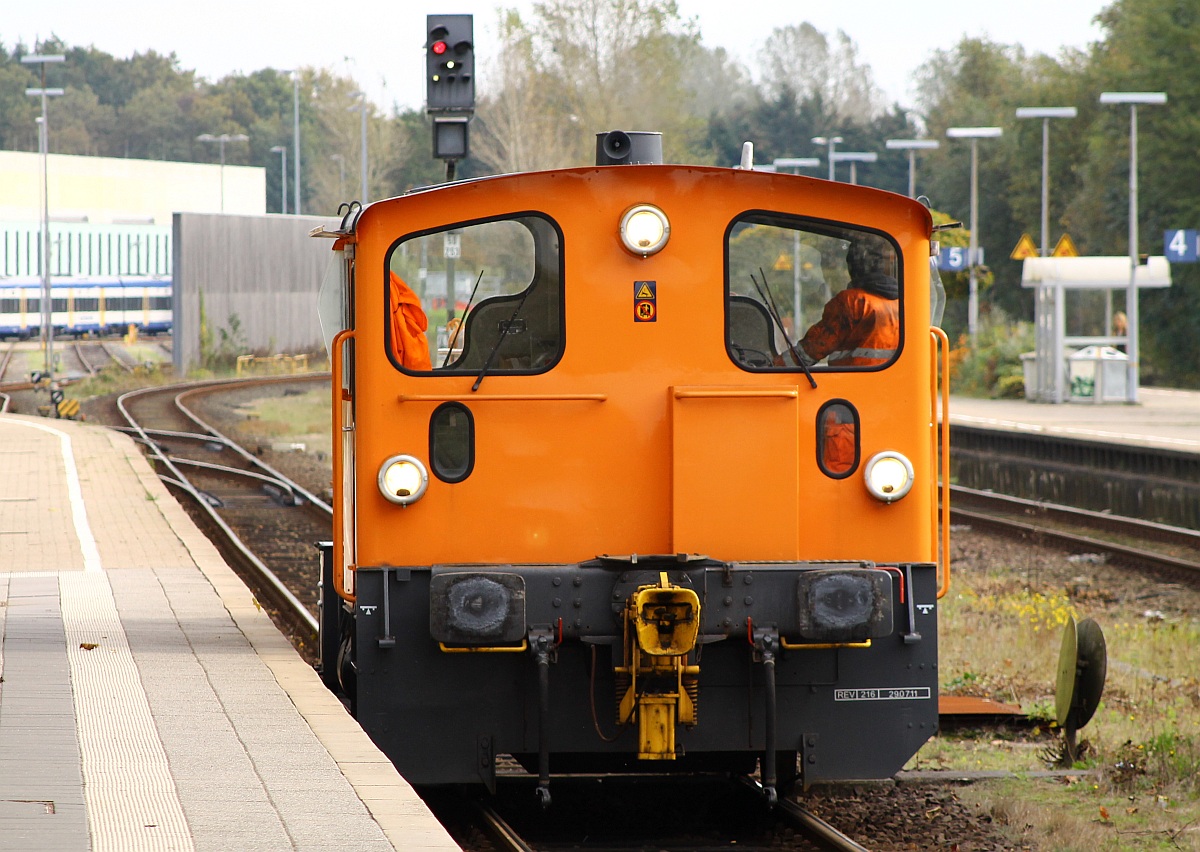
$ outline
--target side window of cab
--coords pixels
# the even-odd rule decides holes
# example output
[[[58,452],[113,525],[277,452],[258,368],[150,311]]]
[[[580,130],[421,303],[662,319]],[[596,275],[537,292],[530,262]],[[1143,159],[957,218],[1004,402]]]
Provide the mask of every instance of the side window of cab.
[[[399,370],[415,374],[477,373],[486,368],[490,374],[536,374],[550,369],[560,359],[564,348],[562,234],[554,223],[538,214],[523,214],[505,218],[458,224],[442,229],[409,235],[393,245],[387,255],[384,292],[388,357]]]

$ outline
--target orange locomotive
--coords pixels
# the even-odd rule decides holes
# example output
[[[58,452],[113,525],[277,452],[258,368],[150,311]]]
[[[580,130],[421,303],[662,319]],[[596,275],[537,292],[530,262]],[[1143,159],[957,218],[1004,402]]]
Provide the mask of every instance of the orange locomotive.
[[[899,195],[835,182],[742,169],[662,165],[659,135],[615,132],[598,136],[596,167],[502,176],[444,185],[351,210],[336,233],[335,260],[321,294],[333,361],[335,536],[323,550],[325,592],[321,620],[325,677],[344,690],[361,725],[414,784],[494,783],[496,756],[508,753],[539,776],[539,794],[548,802],[550,774],[575,771],[753,771],[757,761],[769,796],[789,781],[890,776],[937,728],[937,600],[950,582],[939,527],[937,364],[946,347],[935,314],[940,284],[930,266],[932,223],[926,207]],[[871,286],[886,295],[847,300],[879,308],[866,336],[817,361],[798,342],[846,288]]]

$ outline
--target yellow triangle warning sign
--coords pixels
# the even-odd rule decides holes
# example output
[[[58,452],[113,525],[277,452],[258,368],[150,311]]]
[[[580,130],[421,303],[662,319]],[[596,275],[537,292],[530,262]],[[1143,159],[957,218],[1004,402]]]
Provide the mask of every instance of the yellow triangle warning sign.
[[[785,271],[792,270],[793,266],[793,263],[791,255],[785,253],[781,253],[775,262],[773,268],[776,271]]]
[[[1063,234],[1057,243],[1052,253],[1053,257],[1078,257],[1079,253],[1077,248],[1068,234]]]
[[[1039,252],[1030,235],[1023,233],[1016,246],[1010,255],[1010,259],[1021,260],[1038,256]]]
[[[642,282],[641,286],[636,295],[635,298],[641,300],[651,300],[655,299],[655,295],[648,283]]]

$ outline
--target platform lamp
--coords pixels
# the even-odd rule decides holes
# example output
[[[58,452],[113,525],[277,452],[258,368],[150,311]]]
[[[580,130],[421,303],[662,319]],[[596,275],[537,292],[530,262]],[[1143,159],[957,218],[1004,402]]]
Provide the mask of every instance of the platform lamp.
[[[41,155],[42,171],[41,271],[42,275],[42,334],[44,342],[45,371],[49,380],[53,382],[53,358],[52,291],[50,275],[49,193],[48,188],[48,164],[49,142],[48,119],[48,97],[63,96],[63,88],[46,88],[46,64],[65,62],[65,55],[32,54],[21,57],[22,64],[39,64],[41,73],[41,88],[26,88],[26,96],[41,97],[41,115],[37,120],[39,128],[39,151]]]
[[[916,197],[915,187],[916,183],[916,176],[915,155],[917,150],[928,150],[937,149],[941,143],[935,140],[909,139],[890,139],[885,142],[888,150],[907,150],[909,163],[908,188],[908,195],[911,199]]]
[[[360,202],[364,207],[368,201],[368,153],[367,130],[367,108],[365,92],[358,91],[351,94],[351,97],[359,100],[358,104],[347,108],[351,111],[359,111],[361,115],[360,193]]]
[[[839,136],[817,136],[811,138],[811,142],[816,145],[823,146],[827,146],[828,152],[829,172],[828,179],[832,181],[835,180],[835,163],[833,157],[836,145],[842,142],[843,138]]]
[[[249,138],[246,134],[226,134],[215,135],[206,133],[196,136],[197,141],[219,143],[220,155],[220,209],[223,214],[225,210],[225,186],[224,182],[225,146],[227,142],[247,142]]]
[[[877,154],[873,152],[830,152],[831,165],[840,162],[849,162],[851,166],[851,172],[850,181],[852,185],[857,185],[857,165],[859,162],[872,163],[877,161]]]
[[[979,138],[996,138],[1002,136],[1002,127],[951,127],[946,130],[948,138],[965,138],[971,141],[970,229],[968,261],[969,274],[968,327],[972,348],[975,348],[978,328],[978,286],[976,269],[978,264],[978,160],[977,149]]]
[[[1049,180],[1049,121],[1053,118],[1076,118],[1078,109],[1074,107],[1021,107],[1016,110],[1017,119],[1038,118],[1043,119],[1042,138],[1042,179],[1041,212],[1041,233],[1040,254],[1043,258],[1049,255],[1048,214]]]
[[[1130,110],[1129,226],[1130,276],[1126,302],[1127,330],[1127,354],[1126,403],[1138,403],[1139,370],[1138,295],[1136,284],[1136,274],[1139,263],[1138,246],[1138,222],[1137,218],[1138,200],[1137,156],[1137,108],[1139,104],[1152,105],[1166,104],[1167,98],[1166,92],[1102,92],[1099,99],[1101,104],[1129,104]]]
[[[300,72],[292,69],[291,73],[293,84],[293,144],[294,196],[293,202],[295,215],[301,215],[301,160],[299,106],[299,92]]]

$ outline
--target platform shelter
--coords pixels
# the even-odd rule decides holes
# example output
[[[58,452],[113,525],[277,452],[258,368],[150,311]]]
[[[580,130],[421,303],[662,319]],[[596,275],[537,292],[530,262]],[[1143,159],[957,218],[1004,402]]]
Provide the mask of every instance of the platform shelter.
[[[1035,289],[1035,350],[1033,362],[1026,367],[1026,399],[1037,402],[1060,403],[1071,401],[1069,367],[1079,364],[1079,358],[1071,359],[1082,347],[1111,347],[1123,349],[1128,343],[1130,328],[1121,334],[1111,333],[1099,335],[1067,335],[1067,294],[1077,291],[1107,291],[1104,328],[1111,332],[1113,328],[1111,291],[1128,290],[1130,285],[1130,260],[1128,256],[1094,256],[1090,257],[1030,257],[1023,260],[1022,287]],[[1170,287],[1170,265],[1164,256],[1151,256],[1137,267],[1134,277],[1137,289]],[[1131,359],[1126,366],[1126,393],[1121,401],[1137,401],[1138,365]],[[1087,399],[1096,402],[1107,401],[1103,394],[1097,393]]]

